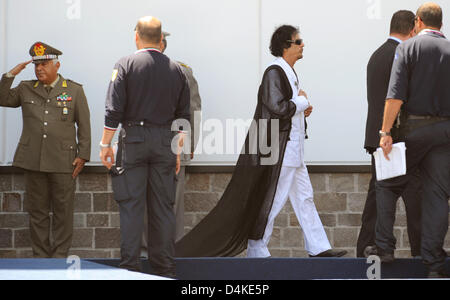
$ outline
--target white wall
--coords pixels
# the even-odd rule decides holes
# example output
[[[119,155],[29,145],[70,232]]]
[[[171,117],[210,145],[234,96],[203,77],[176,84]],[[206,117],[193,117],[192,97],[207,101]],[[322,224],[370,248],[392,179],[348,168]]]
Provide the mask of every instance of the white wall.
[[[203,103],[203,120],[218,119],[225,125],[227,119],[248,119],[252,117],[256,103],[257,92],[263,71],[272,59],[268,49],[270,38],[277,25],[286,24],[298,25],[306,45],[303,60],[296,64],[297,73],[314,106],[314,112],[309,121],[309,137],[306,146],[306,159],[311,164],[361,164],[370,161],[363,148],[367,106],[366,97],[365,71],[368,59],[374,50],[387,39],[391,14],[400,9],[409,9],[415,12],[423,1],[411,0],[344,0],[340,1],[276,0],[134,0],[130,1],[106,0],[0,0],[0,28],[6,28],[6,38],[2,33],[0,49],[0,70],[4,72],[29,59],[28,50],[35,41],[43,41],[65,52],[60,58],[62,75],[83,84],[91,110],[92,134],[92,162],[98,163],[98,142],[102,134],[105,94],[114,64],[119,58],[135,51],[133,30],[138,18],[144,15],[154,15],[163,21],[163,30],[169,31],[167,55],[192,67],[199,84]],[[0,109],[0,164],[10,164],[21,132],[21,115],[19,109]],[[238,155],[203,154],[196,155],[196,164],[233,164]],[[31,65],[17,77],[14,86],[21,81],[35,78]],[[436,1],[444,8],[444,19],[450,14],[450,1]],[[211,138],[211,131],[204,127],[203,137]],[[242,141],[235,141],[237,154]],[[227,143],[225,131],[223,145]],[[449,28],[445,24],[444,33]]]

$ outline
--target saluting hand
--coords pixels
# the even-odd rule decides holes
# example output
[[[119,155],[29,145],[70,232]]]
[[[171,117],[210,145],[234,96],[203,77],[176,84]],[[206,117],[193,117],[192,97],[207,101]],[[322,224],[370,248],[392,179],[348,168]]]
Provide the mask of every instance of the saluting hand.
[[[25,62],[19,64],[15,67],[8,73],[10,73],[14,76],[18,75],[23,69],[25,69],[28,64],[32,62],[32,60]]]
[[[73,179],[75,179],[79,174],[82,170],[83,169],[86,162],[86,160],[77,157],[74,161],[73,163],[74,169],[72,176]]]

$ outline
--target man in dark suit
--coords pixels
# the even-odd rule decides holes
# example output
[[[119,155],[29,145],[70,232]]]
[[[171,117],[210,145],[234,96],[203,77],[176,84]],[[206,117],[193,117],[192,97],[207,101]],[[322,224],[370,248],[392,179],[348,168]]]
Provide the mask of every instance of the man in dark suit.
[[[397,46],[402,42],[407,40],[415,35],[414,26],[414,22],[415,16],[413,12],[402,10],[394,14],[391,21],[390,36],[388,40],[379,48],[374,53],[370,59],[367,68],[367,78],[368,112],[366,127],[365,146],[364,146],[368,153],[373,154],[379,145],[379,131],[382,125],[382,121],[386,97],[394,58]],[[371,168],[372,176],[362,218],[362,227],[358,238],[357,247],[357,257],[363,257],[373,253],[375,242],[375,227],[377,214],[376,207],[376,201],[375,186],[376,178],[374,160],[372,156],[372,164]],[[412,256],[420,256],[420,220],[421,216],[420,211],[420,199],[419,195],[420,181],[416,177],[403,192],[402,197],[405,203],[407,218],[407,224]],[[397,142],[402,138],[397,137]]]

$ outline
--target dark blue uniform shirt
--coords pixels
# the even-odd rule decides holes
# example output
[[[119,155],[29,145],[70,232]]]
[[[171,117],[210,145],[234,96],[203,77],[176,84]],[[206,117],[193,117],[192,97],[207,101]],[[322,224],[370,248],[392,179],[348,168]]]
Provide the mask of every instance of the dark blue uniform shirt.
[[[174,120],[179,119],[183,119],[190,120],[190,94],[188,82],[181,68],[177,63],[172,61],[165,55],[154,49],[143,49],[132,55],[120,59],[115,66],[107,94],[106,103],[105,128],[110,129],[116,129],[120,123],[127,121],[144,121],[151,124],[158,125],[171,125]]]
[[[405,42],[398,46],[392,69],[387,99],[398,99],[403,101],[407,112],[414,115],[450,117],[450,42],[439,31],[423,31],[421,34]]]

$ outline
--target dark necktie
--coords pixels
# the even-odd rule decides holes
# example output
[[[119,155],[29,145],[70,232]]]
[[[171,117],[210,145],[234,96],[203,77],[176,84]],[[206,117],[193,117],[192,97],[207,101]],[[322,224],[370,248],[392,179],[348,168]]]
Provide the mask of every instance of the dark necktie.
[[[50,86],[46,86],[45,89],[46,90],[49,95],[52,89],[52,87]]]

